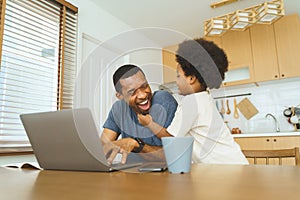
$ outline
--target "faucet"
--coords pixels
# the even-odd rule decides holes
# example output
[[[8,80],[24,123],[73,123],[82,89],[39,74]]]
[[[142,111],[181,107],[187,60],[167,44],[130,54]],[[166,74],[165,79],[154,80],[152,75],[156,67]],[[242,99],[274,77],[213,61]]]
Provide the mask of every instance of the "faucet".
[[[267,118],[269,116],[273,118],[275,122],[276,128],[276,132],[280,132],[279,124],[278,121],[275,116],[270,113],[266,114],[265,118]]]

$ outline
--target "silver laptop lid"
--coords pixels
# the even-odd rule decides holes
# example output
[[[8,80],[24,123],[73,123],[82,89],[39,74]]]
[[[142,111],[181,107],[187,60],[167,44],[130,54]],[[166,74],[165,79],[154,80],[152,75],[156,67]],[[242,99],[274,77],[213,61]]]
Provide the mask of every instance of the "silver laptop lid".
[[[39,164],[42,168],[46,169],[69,170],[96,171],[108,171],[112,170],[111,167],[106,164],[106,160],[95,123],[91,111],[86,108],[82,108],[78,109],[75,109],[38,113],[19,115],[23,124]]]

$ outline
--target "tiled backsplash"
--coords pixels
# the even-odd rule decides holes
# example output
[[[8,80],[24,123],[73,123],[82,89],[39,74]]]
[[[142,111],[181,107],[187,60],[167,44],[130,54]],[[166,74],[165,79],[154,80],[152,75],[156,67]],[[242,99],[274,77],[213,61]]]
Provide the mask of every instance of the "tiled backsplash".
[[[234,106],[234,97],[228,98],[229,102],[229,106],[231,111],[231,115],[224,114],[224,120],[228,122],[228,126],[231,128],[235,128],[237,127],[241,129],[243,133],[270,132],[275,132],[275,124],[274,120],[270,117],[266,118],[266,114],[269,113],[273,114],[277,119],[279,123],[280,131],[293,131],[294,129],[292,124],[288,123],[287,118],[283,114],[283,110],[288,107],[300,105],[300,78],[291,78],[293,79],[288,79],[258,83],[258,85],[253,84],[238,86],[231,87],[212,91],[212,95],[215,97],[219,97],[242,94],[251,93],[251,95],[235,97],[238,103],[246,97],[250,100],[252,104],[256,107],[259,112],[254,116],[251,119],[247,120],[239,110],[239,118],[235,119],[233,116]],[[226,98],[224,98],[224,105],[226,110]],[[217,99],[220,106],[221,99]]]

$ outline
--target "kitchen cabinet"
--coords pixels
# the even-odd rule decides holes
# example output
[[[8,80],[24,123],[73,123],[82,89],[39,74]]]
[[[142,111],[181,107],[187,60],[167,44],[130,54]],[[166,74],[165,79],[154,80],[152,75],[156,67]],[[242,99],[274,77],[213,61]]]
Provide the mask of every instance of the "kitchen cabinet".
[[[285,78],[300,77],[300,56],[298,55],[300,51],[300,22],[298,14],[291,14],[283,17],[271,25],[256,24],[245,31],[228,31],[220,37],[205,37],[206,40],[212,41],[225,51],[228,58],[229,64],[228,72],[226,74],[223,83],[224,86],[228,86],[239,85],[247,83],[254,83],[264,81],[275,80]],[[175,45],[164,48],[162,53],[164,69],[164,83],[175,81],[177,63],[175,59],[175,53],[179,45]]]
[[[299,54],[300,50],[300,22],[298,14],[294,14],[292,15],[288,15],[281,18],[281,19],[274,23],[274,27],[276,43],[278,59],[278,63],[280,74],[280,78],[286,78],[300,76],[300,58]]]
[[[228,31],[221,37],[222,41],[222,47],[226,54],[228,58],[229,64],[228,72],[226,74],[226,78],[224,81],[225,86],[237,85],[246,83],[250,83],[254,82],[254,76],[252,56],[252,50],[250,37],[250,33],[249,29],[245,31]]]
[[[280,75],[279,74],[279,68],[277,60],[277,55],[275,38],[274,29],[273,25],[265,25],[260,24],[250,27],[251,40],[253,59],[254,71],[255,81],[257,82],[271,80],[279,79]]]
[[[271,137],[252,137],[234,138],[234,139],[240,146],[242,150],[261,150],[284,149],[296,147],[300,147],[300,136],[273,136]],[[295,160],[291,159],[283,159],[283,164],[289,165],[293,165]],[[270,161],[270,163],[274,163],[273,164],[278,162],[279,161],[275,159]],[[249,159],[249,163],[253,161]]]
[[[222,42],[221,37],[211,37],[207,36],[203,38],[207,39],[206,40],[214,42],[218,47],[222,48]]]
[[[163,48],[162,53],[163,71],[163,75],[164,83],[167,83],[172,82],[176,80],[176,71],[177,67],[176,56],[176,52],[178,48],[178,45],[174,45],[170,46]]]
[[[300,58],[298,55],[300,51],[300,23],[299,18],[297,14],[285,16],[280,19],[272,25],[255,25],[250,28],[252,50],[255,80],[257,82],[270,80],[274,80],[284,78],[289,78],[293,77],[300,76],[300,68],[298,63],[300,63]]]

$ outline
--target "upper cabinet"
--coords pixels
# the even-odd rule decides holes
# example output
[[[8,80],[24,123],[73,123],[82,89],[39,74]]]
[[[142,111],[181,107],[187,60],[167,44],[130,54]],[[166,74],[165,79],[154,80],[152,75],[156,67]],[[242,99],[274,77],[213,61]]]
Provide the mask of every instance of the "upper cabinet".
[[[254,78],[253,64],[252,57],[252,51],[250,35],[249,29],[245,31],[229,31],[224,34],[221,38],[222,42],[222,47],[228,57],[229,65],[228,71],[225,76],[224,85],[227,86],[240,84],[249,83],[253,82]]]
[[[171,82],[176,80],[176,71],[177,67],[176,56],[176,52],[178,48],[178,45],[172,45],[174,46],[170,46],[163,48],[162,53],[163,71],[164,83],[166,83]]]
[[[222,37],[222,46],[227,55],[229,63],[230,68],[234,69],[244,65],[251,64],[252,64],[251,47],[250,37],[249,30],[245,30],[247,31],[229,31],[225,33]]]
[[[283,17],[271,25],[266,25],[258,24],[254,25],[245,31],[228,31],[220,37],[204,37],[208,40],[212,41],[221,48],[223,48],[228,58],[229,64],[228,72],[226,72],[224,83],[224,86],[228,86],[259,82],[278,79],[296,77],[300,76],[300,20],[298,14],[292,14]],[[175,53],[179,45],[174,45],[163,50],[164,77],[165,82],[170,82],[175,80],[177,62],[175,60]]]
[[[292,15],[285,16],[276,22],[274,24],[275,37],[276,41],[278,59],[278,63],[280,75],[281,78],[286,78],[300,76],[300,55],[299,57],[300,51],[300,22],[299,17],[296,13]]]
[[[215,44],[221,48],[222,48],[222,42],[221,37],[210,37],[206,36],[205,38],[206,40],[214,42]]]
[[[272,25],[255,25],[250,28],[252,48],[254,69],[255,73],[255,80],[256,82],[286,78],[300,76],[300,57],[298,56],[300,51],[300,22],[298,14],[291,15],[285,16],[280,19]]]
[[[255,77],[255,82],[279,79],[280,76],[278,68],[277,55],[275,37],[273,25],[255,25],[250,28],[253,59]]]

